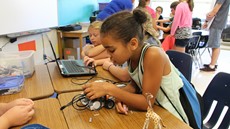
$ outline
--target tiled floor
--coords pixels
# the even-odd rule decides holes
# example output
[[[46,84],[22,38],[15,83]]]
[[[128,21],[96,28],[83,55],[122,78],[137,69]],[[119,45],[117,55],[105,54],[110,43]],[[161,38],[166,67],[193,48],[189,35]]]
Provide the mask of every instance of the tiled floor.
[[[221,49],[220,55],[218,61],[218,67],[216,71],[214,72],[204,72],[199,70],[198,66],[194,64],[193,66],[192,81],[192,82],[199,93],[200,93],[202,96],[205,91],[208,85],[214,76],[219,72],[225,72],[230,73],[230,49],[228,50],[224,49]],[[211,59],[209,54],[207,50],[206,50],[204,54],[202,56],[202,62],[205,64],[210,63],[210,59]]]

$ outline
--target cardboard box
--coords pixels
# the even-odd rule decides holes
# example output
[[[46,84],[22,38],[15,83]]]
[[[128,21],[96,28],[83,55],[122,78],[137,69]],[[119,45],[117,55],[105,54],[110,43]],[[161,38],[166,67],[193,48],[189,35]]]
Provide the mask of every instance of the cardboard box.
[[[77,50],[79,49],[75,48],[64,48],[64,59],[74,59],[72,60],[78,59],[78,55],[77,52],[78,54]]]
[[[80,44],[79,41],[80,43],[79,39],[75,38],[64,38],[64,47],[67,48],[79,48],[80,47],[79,44]],[[84,47],[86,43],[86,39],[84,37],[82,46]]]

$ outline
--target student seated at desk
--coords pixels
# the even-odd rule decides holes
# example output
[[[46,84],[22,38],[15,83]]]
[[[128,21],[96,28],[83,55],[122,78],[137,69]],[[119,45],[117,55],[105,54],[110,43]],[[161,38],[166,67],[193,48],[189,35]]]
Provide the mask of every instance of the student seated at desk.
[[[192,127],[196,129],[201,128],[202,122],[200,104],[195,90],[192,86],[186,79],[175,67],[170,61],[170,60],[164,51],[158,47],[144,43],[143,23],[145,23],[147,19],[145,13],[138,9],[134,9],[133,13],[125,11],[113,15],[104,21],[101,28],[101,40],[103,45],[111,56],[112,61],[121,64],[128,62],[128,71],[132,80],[127,86],[120,88],[113,84],[108,82],[95,82],[89,83],[83,86],[84,92],[88,98],[92,100],[106,95],[113,96],[116,100],[116,110],[120,113],[128,114],[128,107],[139,110],[146,111],[148,107],[148,104],[146,100],[146,93],[151,93],[155,97],[152,101],[168,110],[169,112],[173,114],[179,119],[190,125]]]
[[[166,27],[157,25],[157,28],[161,30],[165,33],[170,34],[171,26],[173,21],[173,17],[172,17],[169,19],[157,20],[157,22],[162,23],[169,22],[170,24]],[[179,4],[179,1],[176,1],[172,3],[171,4],[170,6],[172,15],[175,15],[176,6]]]
[[[7,129],[14,126],[18,126],[26,123],[31,119],[34,113],[34,103],[33,101],[29,99],[21,98],[22,99],[17,99],[8,103],[0,103],[0,129]]]
[[[95,66],[103,65],[104,61],[108,61],[110,60],[110,56],[107,52],[105,48],[102,46],[100,38],[100,30],[102,22],[100,21],[93,21],[95,22],[91,23],[88,29],[89,37],[92,44],[89,44],[85,45],[81,54],[81,55],[84,60],[85,65],[87,65],[92,62],[93,62]]]
[[[127,70],[123,69],[119,66],[117,66],[110,61],[110,56],[107,52],[105,48],[102,46],[100,38],[100,29],[102,22],[100,21],[94,21],[89,27],[88,29],[90,40],[92,43],[92,45],[86,45],[83,49],[82,53],[81,53],[84,60],[85,65],[87,65],[91,63],[93,63],[94,66],[98,66],[103,65],[103,69],[108,70],[111,74],[117,78],[122,81],[129,81],[130,79]]]

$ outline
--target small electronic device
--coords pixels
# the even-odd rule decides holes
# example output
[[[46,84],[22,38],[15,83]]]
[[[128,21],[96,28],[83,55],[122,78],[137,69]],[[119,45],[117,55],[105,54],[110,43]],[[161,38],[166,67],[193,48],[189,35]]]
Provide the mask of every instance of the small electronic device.
[[[70,24],[72,25],[62,26],[64,27],[59,27],[59,30],[66,31],[72,31],[81,30],[82,28],[82,26],[78,24]]]
[[[60,72],[63,77],[82,76],[89,76],[96,75],[97,73],[96,68],[91,66],[84,66],[84,64],[82,60],[58,60],[52,44],[50,40],[48,39],[51,47],[51,49],[54,55],[55,61],[58,67]],[[48,36],[46,37],[48,38]]]
[[[112,98],[106,99],[106,96],[101,97],[93,100],[88,99],[85,95],[86,94],[79,94],[75,96],[74,96],[72,100],[73,101],[71,101],[67,104],[61,107],[60,110],[62,110],[67,107],[71,105],[77,110],[83,110],[87,108],[93,111],[94,110],[98,110],[102,108],[103,107],[107,108],[108,109],[112,109],[114,107],[115,103],[113,99]]]

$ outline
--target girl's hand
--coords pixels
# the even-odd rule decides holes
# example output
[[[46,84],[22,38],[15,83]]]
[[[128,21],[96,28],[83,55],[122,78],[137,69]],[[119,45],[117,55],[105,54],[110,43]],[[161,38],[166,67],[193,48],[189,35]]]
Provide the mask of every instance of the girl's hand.
[[[98,98],[99,98],[108,94],[109,94],[108,92],[109,88],[112,88],[112,86],[116,86],[112,84],[107,82],[91,82],[93,83],[88,83],[85,85],[83,87],[84,92],[88,99],[89,98],[91,100]]]
[[[92,64],[92,66],[96,66],[95,61],[94,59],[87,56],[85,56],[83,60],[84,61],[84,65],[87,66],[90,64]]]
[[[31,120],[33,115],[35,111],[34,110],[33,105],[28,105],[26,106],[15,106],[10,109],[1,116],[2,118],[5,122],[8,127],[16,126],[24,124],[30,120]]]
[[[123,114],[127,115],[128,113],[128,107],[120,101],[116,100],[116,104],[115,105],[117,112]]]
[[[7,108],[8,106],[8,110],[13,107],[16,106],[25,106],[32,105],[32,108],[34,106],[34,102],[30,99],[22,98],[18,98],[20,99],[17,99],[8,103]]]

